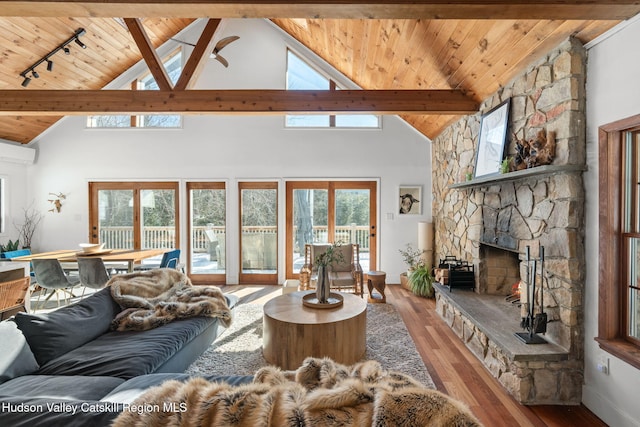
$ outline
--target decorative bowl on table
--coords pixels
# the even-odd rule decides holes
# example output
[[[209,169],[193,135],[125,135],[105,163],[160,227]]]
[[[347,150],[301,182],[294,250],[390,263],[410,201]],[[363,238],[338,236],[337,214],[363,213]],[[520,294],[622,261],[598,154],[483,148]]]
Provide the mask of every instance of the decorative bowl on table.
[[[98,252],[102,251],[104,247],[104,243],[83,243],[79,245],[82,250],[82,252],[89,254]]]

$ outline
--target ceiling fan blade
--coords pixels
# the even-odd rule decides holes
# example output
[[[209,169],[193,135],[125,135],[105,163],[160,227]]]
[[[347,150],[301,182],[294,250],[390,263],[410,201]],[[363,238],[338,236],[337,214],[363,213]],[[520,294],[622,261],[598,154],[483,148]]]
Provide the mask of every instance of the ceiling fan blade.
[[[170,38],[170,40],[183,44],[196,47],[196,45],[188,42],[183,41],[178,39],[172,38]]]
[[[211,58],[215,59],[221,63],[224,67],[228,67],[229,65],[229,64],[227,60],[221,56],[216,54],[212,54],[211,57]]]
[[[218,53],[221,50],[226,46],[236,40],[239,39],[239,36],[229,36],[218,41],[213,51],[214,53]]]

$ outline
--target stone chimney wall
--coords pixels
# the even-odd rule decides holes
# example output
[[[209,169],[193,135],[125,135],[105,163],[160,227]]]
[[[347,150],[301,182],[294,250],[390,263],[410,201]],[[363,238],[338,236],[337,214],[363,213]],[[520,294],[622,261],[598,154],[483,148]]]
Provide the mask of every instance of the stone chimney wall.
[[[509,295],[512,283],[497,284],[496,278],[487,279],[483,274],[488,268],[487,252],[484,241],[520,254],[520,276],[525,277],[524,255],[526,246],[530,246],[532,257],[538,257],[538,245],[545,246],[544,306],[550,320],[546,339],[565,348],[574,357],[581,359],[583,342],[584,232],[585,222],[582,174],[586,159],[585,110],[585,71],[586,53],[579,41],[570,38],[482,103],[480,114],[464,117],[449,127],[433,141],[433,216],[435,224],[435,260],[450,254],[475,264],[477,292]],[[568,166],[565,170],[513,179],[504,174],[492,182],[451,189],[451,185],[464,181],[465,174],[473,170],[482,114],[488,111],[507,99],[511,99],[507,154],[515,154],[515,137],[530,140],[542,129],[555,135],[556,153],[552,166]]]

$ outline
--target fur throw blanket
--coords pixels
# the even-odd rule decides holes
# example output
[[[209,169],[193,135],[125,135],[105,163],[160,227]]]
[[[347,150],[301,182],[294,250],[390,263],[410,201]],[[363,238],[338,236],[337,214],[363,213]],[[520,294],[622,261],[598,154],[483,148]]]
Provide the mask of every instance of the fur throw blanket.
[[[463,404],[438,391],[426,388],[412,378],[397,372],[385,371],[377,361],[361,362],[349,367],[338,364],[330,359],[307,358],[296,371],[284,371],[272,366],[259,369],[252,384],[233,386],[196,377],[183,382],[172,380],[150,389],[131,404],[131,410],[125,409],[114,422],[113,427],[145,426],[152,427],[161,425],[174,427],[203,426],[256,427],[260,426],[291,427],[375,426],[379,427],[402,426],[471,427],[482,426]]]
[[[117,315],[112,322],[111,329],[121,331],[131,330],[136,331],[152,329],[177,319],[200,316],[219,318],[226,328],[231,324],[231,312],[221,290],[216,287],[209,287],[193,286],[189,278],[178,270],[164,268],[115,276],[108,281],[106,286],[110,287],[112,297],[124,310]]]

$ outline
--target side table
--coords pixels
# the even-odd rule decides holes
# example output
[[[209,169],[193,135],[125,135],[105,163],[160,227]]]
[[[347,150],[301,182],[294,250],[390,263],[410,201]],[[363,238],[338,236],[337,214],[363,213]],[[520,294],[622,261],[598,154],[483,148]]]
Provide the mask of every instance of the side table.
[[[367,284],[369,292],[368,302],[373,303],[386,303],[386,297],[384,292],[385,288],[386,272],[382,271],[368,271],[367,274]],[[379,295],[374,294],[374,288]]]

